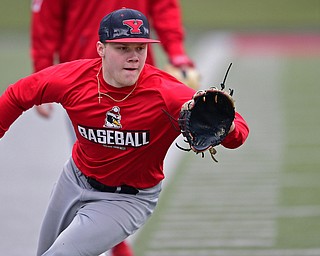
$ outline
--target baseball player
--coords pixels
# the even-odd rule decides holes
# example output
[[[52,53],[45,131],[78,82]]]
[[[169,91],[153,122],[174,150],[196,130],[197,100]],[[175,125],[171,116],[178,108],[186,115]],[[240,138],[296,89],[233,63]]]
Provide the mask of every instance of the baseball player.
[[[170,64],[166,66],[167,71],[178,77],[185,82],[192,81],[195,85],[198,81],[198,76],[192,61],[186,53],[184,46],[184,32],[182,26],[180,8],[178,0],[90,0],[33,0],[32,5],[31,44],[31,55],[34,72],[39,71],[56,63],[66,62],[78,59],[98,57],[95,45],[97,38],[96,32],[98,29],[100,21],[106,14],[112,11],[123,7],[132,8],[139,10],[152,20],[153,25],[162,43],[163,48],[167,54]],[[129,256],[133,255],[128,245],[123,242],[111,251],[113,256]],[[42,116],[49,118],[53,109],[51,104],[44,104],[36,107],[37,112]],[[156,65],[151,47],[148,47],[147,63]],[[76,140],[71,123],[67,122],[67,125],[72,144]]]
[[[37,254],[45,256],[62,255],[98,255],[110,249],[138,230],[152,214],[156,206],[161,189],[161,183],[164,177],[163,162],[168,149],[180,132],[172,123],[168,115],[177,119],[183,104],[195,95],[195,90],[183,84],[170,75],[146,63],[147,50],[150,43],[158,43],[158,40],[151,39],[148,21],[142,13],[136,10],[123,8],[110,13],[101,20],[99,31],[99,40],[95,46],[100,58],[78,60],[49,67],[24,78],[9,86],[0,99],[0,138],[4,135],[14,121],[25,111],[35,105],[52,102],[60,103],[66,111],[73,125],[77,138],[73,147],[71,159],[67,161],[53,190],[41,228]],[[228,148],[236,148],[243,144],[248,135],[248,127],[241,114],[237,113],[227,136],[221,144]]]

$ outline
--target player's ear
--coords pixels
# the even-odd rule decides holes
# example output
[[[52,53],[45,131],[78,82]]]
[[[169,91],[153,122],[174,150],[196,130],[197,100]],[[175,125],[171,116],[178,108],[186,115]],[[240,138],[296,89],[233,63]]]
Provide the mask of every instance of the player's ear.
[[[102,42],[98,41],[96,44],[97,52],[100,57],[104,57],[105,53],[105,46]]]

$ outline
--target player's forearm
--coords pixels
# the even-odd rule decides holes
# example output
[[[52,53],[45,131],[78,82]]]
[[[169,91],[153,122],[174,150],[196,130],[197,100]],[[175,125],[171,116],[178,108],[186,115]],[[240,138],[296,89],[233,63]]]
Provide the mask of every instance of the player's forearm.
[[[44,74],[36,73],[22,79],[13,84],[8,87],[0,98],[0,136],[3,136],[4,134],[9,128],[14,121],[25,111],[31,108],[35,105],[39,105],[46,102],[42,101],[52,102],[50,97],[53,90],[47,90],[48,84],[47,81],[41,84],[38,82],[40,78]],[[45,92],[47,91],[47,94]]]
[[[239,113],[236,113],[235,119],[234,122],[234,127],[233,131],[228,134],[221,144],[225,147],[227,148],[234,149],[240,146],[244,143],[248,136],[249,132],[249,128],[246,122],[243,118]]]
[[[14,101],[10,95],[10,88],[5,91],[5,92],[0,98],[0,110],[1,108],[0,115],[0,138],[3,137],[13,122],[22,114],[23,110],[23,109],[18,106]]]

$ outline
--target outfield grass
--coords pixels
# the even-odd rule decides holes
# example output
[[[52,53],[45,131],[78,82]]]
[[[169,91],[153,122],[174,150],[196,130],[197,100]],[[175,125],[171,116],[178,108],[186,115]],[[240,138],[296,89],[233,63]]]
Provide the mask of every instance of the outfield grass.
[[[279,217],[279,238],[278,243],[280,247],[294,248],[313,247],[320,247],[320,241],[320,148],[320,137],[317,130],[320,126],[319,112],[320,106],[319,96],[320,98],[319,75],[320,58],[289,58],[283,74],[283,80],[284,88],[282,88],[285,114],[285,132],[286,136],[285,143],[285,157],[281,180],[282,187],[281,192],[280,205],[284,208],[291,209],[292,215]]]
[[[258,0],[243,0],[239,1],[235,0],[227,0],[223,1],[215,0],[180,0],[183,8],[183,13],[185,25],[189,28],[206,29],[262,29],[318,29],[320,22],[320,1],[316,0]],[[10,30],[14,29],[23,30],[28,30],[30,21],[30,9],[31,1],[11,0],[2,0],[0,7],[0,30]]]
[[[19,31],[27,31],[29,28],[30,22],[31,0],[1,0],[0,9],[0,31],[10,31],[14,30]]]
[[[14,82],[23,77],[31,73],[31,67],[29,55],[29,46],[28,35],[26,32],[16,33],[2,32],[0,39],[0,75],[1,79],[0,88],[1,93],[9,84]]]
[[[195,27],[211,29],[260,29],[312,29],[318,29],[320,22],[320,1],[316,0],[310,0],[306,1],[302,0],[243,0],[239,1],[233,0],[217,1],[219,0],[200,0],[196,2],[193,0],[183,0],[181,1],[184,12],[184,20],[187,27]]]

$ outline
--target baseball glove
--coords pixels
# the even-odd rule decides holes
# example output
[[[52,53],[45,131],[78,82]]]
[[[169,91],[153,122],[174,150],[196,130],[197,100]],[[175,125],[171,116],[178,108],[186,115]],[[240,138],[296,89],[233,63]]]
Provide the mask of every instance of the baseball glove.
[[[230,89],[229,93],[224,90],[224,83],[221,84],[221,89],[217,89],[216,87],[211,87],[210,89],[197,91],[191,100],[187,102],[182,106],[178,120],[180,130],[190,147],[190,149],[185,149],[176,144],[181,149],[189,151],[192,150],[197,153],[202,153],[202,156],[204,156],[203,152],[208,149],[214,161],[218,161],[213,157],[216,153],[214,146],[219,145],[228,134],[235,117],[235,107],[233,98],[232,97],[234,91]]]

